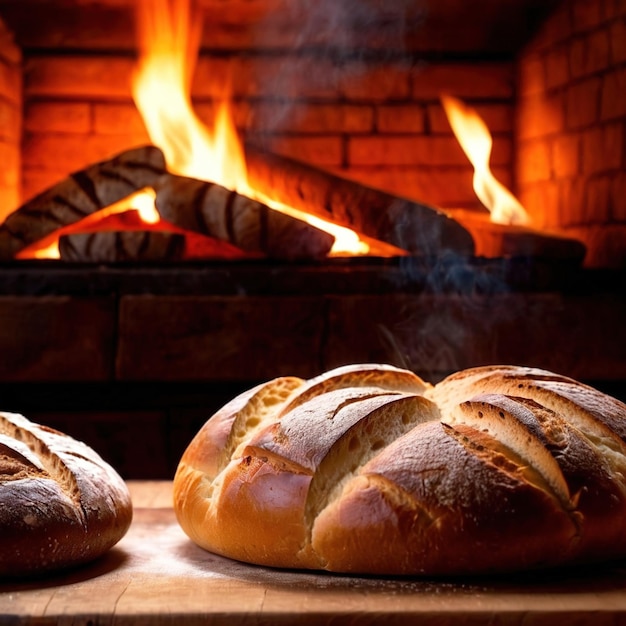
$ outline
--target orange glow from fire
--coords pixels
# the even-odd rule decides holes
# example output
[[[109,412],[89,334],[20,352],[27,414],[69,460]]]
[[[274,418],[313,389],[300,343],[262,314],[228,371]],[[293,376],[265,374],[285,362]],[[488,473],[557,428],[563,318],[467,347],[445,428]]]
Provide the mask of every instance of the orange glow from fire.
[[[309,223],[332,234],[336,238],[330,255],[351,254],[366,254],[370,248],[354,231],[284,205],[258,193],[248,183],[244,152],[232,116],[228,100],[224,99],[219,107],[211,131],[202,123],[194,112],[190,97],[190,79],[196,56],[201,22],[191,12],[189,1],[157,0],[144,0],[138,4],[138,19],[141,53],[140,61],[133,85],[133,93],[136,104],[145,122],[152,143],[163,150],[169,170],[176,174],[214,182]]]
[[[129,197],[129,204],[131,208],[137,210],[143,222],[147,224],[157,224],[160,220],[160,216],[155,205],[156,195],[153,189],[143,189]]]
[[[476,194],[485,207],[490,211],[492,223],[522,225],[529,223],[529,218],[524,208],[511,192],[495,178],[490,168],[489,164],[493,142],[490,132],[482,119],[475,110],[456,98],[442,95],[441,100],[451,126],[463,150],[474,168],[473,186]]]
[[[59,238],[65,235],[100,231],[129,230],[145,230],[159,223],[160,217],[155,206],[155,191],[147,187],[131,195],[70,225],[59,228],[49,235],[24,248],[15,257],[19,259],[60,259]]]

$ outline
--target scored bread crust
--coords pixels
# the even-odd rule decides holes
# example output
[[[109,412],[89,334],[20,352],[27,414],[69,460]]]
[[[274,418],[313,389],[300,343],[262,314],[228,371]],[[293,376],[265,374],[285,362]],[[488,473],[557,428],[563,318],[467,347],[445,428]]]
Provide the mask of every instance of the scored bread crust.
[[[32,422],[18,414],[0,413],[0,578],[13,578],[39,575],[92,561],[106,552],[123,537],[132,522],[132,504],[127,486],[115,470],[87,445],[53,429]]]
[[[205,423],[181,458],[174,481],[174,506],[181,528],[202,548],[237,560],[274,567],[316,569],[349,573],[397,575],[450,575],[516,571],[626,556],[626,404],[572,379],[540,369],[512,366],[486,366],[461,371],[432,386],[410,371],[383,364],[357,364],[332,370],[312,379],[280,378],[268,381],[235,398]]]

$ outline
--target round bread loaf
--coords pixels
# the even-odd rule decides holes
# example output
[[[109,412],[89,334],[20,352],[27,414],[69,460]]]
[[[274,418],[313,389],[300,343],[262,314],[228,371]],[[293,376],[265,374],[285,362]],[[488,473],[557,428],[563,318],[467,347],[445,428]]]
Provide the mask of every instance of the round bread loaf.
[[[131,523],[132,509],[129,491],[120,476],[93,449],[69,436],[47,427],[36,424],[17,414],[0,413],[0,578],[34,576],[88,562],[103,554],[123,537]]]
[[[348,573],[399,575],[450,575],[507,572],[626,557],[626,404],[576,381],[544,370],[511,366],[478,367],[455,374],[432,386],[409,371],[378,364],[361,364],[335,369],[309,381],[287,376],[266,382],[237,397],[206,422],[183,455],[174,480],[174,504],[179,523],[192,540],[205,549],[241,561],[275,567],[317,569]]]

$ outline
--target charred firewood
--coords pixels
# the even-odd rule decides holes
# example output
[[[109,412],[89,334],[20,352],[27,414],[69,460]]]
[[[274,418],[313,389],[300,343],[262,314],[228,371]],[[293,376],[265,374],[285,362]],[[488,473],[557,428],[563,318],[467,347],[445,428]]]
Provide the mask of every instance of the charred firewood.
[[[361,234],[390,244],[408,252],[413,256],[436,257],[448,252],[464,257],[474,254],[474,244],[471,234],[458,222],[434,207],[382,191],[290,158],[268,153],[249,145],[245,147],[249,182],[256,189],[291,207],[296,208],[355,230]]]
[[[288,260],[307,259],[321,259],[327,256],[334,242],[333,236],[303,221],[272,209],[261,203],[214,183],[167,174],[163,176],[156,185],[156,207],[162,218],[184,229],[201,233],[232,244],[249,253],[258,254],[271,258]]]
[[[183,234],[153,231],[100,231],[89,233],[78,233],[61,236],[59,240],[59,246],[60,258],[65,261],[82,262],[94,262],[103,263],[125,261],[155,261],[178,260],[183,257],[185,245],[185,238]]]
[[[77,222],[91,214],[120,200],[143,187],[150,186],[166,171],[164,155],[159,148],[152,146],[146,146],[126,151],[110,159],[92,165],[69,176],[52,187],[31,199],[10,215],[0,227],[0,259],[5,260],[13,258],[20,250],[48,235],[59,228]]]
[[[472,235],[476,244],[476,255],[491,258],[504,257],[513,258],[541,258],[567,262],[578,266],[585,259],[586,247],[582,241],[560,234],[536,230],[529,226],[500,224],[491,222],[486,211],[457,210],[450,212]]]

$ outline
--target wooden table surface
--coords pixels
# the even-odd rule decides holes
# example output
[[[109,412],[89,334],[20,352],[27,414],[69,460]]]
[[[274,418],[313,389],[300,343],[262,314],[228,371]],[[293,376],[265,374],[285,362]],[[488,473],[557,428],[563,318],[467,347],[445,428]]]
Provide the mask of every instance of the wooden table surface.
[[[107,624],[137,625],[170,624],[185,626],[193,624],[305,624],[464,625],[481,624],[554,625],[612,625],[626,623],[626,562],[599,567],[493,579],[436,581],[418,579],[357,577],[296,571],[279,571],[239,563],[207,553],[190,542],[178,526],[171,507],[171,482],[130,482],[135,510],[133,525],[120,543],[99,561],[75,571],[34,582],[0,584],[0,624],[14,625],[81,624],[93,626]]]

